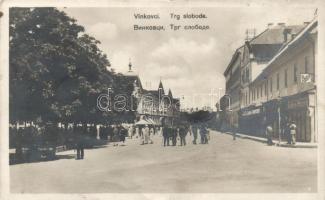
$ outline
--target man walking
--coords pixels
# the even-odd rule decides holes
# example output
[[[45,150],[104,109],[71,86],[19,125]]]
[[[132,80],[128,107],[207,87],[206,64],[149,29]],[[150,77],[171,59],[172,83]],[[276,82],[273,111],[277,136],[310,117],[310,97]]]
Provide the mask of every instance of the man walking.
[[[188,131],[186,127],[183,125],[179,128],[179,129],[180,140],[181,146],[185,146],[186,144],[186,139],[185,139],[187,134],[187,130]]]
[[[170,128],[172,129],[172,145],[175,146],[176,146],[177,142],[178,129],[175,127]]]
[[[169,132],[168,134],[169,129],[163,125],[161,128],[162,134],[163,136],[163,140],[164,146],[169,146]]]
[[[291,142],[294,146],[296,142],[296,131],[297,127],[294,121],[293,120],[290,126],[290,128]]]
[[[269,145],[273,145],[274,144],[272,140],[273,133],[273,129],[271,125],[268,125],[266,128],[267,143]]]
[[[77,155],[77,160],[85,158],[84,157],[84,134],[82,132],[82,128],[80,127],[76,127],[75,131],[74,135],[75,134],[76,147]]]

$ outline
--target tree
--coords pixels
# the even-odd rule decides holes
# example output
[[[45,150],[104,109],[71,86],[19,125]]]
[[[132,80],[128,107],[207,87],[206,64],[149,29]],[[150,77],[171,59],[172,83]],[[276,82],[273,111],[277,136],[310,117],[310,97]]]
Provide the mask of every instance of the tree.
[[[107,70],[109,62],[106,56],[97,46],[99,42],[94,38],[88,35],[84,34],[84,28],[76,23],[75,19],[69,17],[65,13],[54,8],[11,8],[10,13],[10,107],[10,119],[12,122],[19,121],[34,121],[39,118],[44,122],[56,122],[60,121],[69,122],[80,122],[84,123],[95,122],[103,115],[96,107],[96,99],[98,95],[112,85],[112,73]]]

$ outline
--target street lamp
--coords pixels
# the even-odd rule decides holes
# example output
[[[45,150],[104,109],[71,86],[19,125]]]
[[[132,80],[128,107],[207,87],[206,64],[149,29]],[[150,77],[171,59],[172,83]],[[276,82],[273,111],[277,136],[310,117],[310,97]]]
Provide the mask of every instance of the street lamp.
[[[280,146],[281,142],[281,107],[280,109],[281,105],[281,96],[279,95],[277,99],[278,103],[278,109],[277,107],[278,115],[278,140],[279,138],[278,146]]]

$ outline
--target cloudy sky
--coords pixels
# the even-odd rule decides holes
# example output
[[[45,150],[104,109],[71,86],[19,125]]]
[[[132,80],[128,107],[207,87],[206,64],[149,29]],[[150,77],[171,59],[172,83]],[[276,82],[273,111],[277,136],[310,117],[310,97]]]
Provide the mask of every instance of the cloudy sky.
[[[77,20],[79,24],[85,27],[87,33],[93,36],[101,42],[100,48],[107,54],[113,68],[118,72],[127,72],[129,59],[131,59],[134,71],[139,74],[144,87],[148,89],[157,89],[160,78],[163,82],[165,90],[171,89],[175,97],[184,97],[187,107],[197,107],[214,105],[217,100],[219,93],[218,88],[226,88],[223,73],[228,64],[235,49],[243,44],[246,29],[256,28],[258,34],[266,29],[268,23],[276,23],[283,22],[287,24],[301,24],[312,19],[315,8],[303,7],[233,7],[197,8],[85,8],[68,8],[60,9]],[[169,24],[182,25],[209,25],[210,29],[203,31],[174,31],[169,29]],[[179,20],[171,19],[170,13],[180,14],[193,13],[197,14],[204,13],[208,19],[195,20],[183,19]],[[141,25],[165,25],[165,31],[136,31],[132,29],[134,24]],[[135,19],[134,14],[159,14],[160,20],[143,20]],[[208,96],[212,90],[216,96],[212,99]],[[220,90],[221,95],[225,90]]]

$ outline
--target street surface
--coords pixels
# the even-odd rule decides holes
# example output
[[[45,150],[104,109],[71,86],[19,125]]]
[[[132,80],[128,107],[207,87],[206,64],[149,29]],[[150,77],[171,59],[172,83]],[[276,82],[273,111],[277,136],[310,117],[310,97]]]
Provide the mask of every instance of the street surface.
[[[211,139],[208,144],[193,145],[190,141],[192,137],[187,138],[188,145],[184,147],[178,146],[162,147],[162,136],[153,136],[154,144],[139,145],[139,139],[128,139],[125,146],[114,147],[110,144],[101,148],[85,150],[85,160],[75,160],[74,151],[60,152],[58,160],[33,163],[10,165],[11,192],[18,193],[135,193],[139,192],[150,193],[190,193],[251,192],[317,192],[317,149],[311,148],[288,148],[271,146],[258,142],[245,139],[232,140],[232,136],[213,131],[211,131]]]

